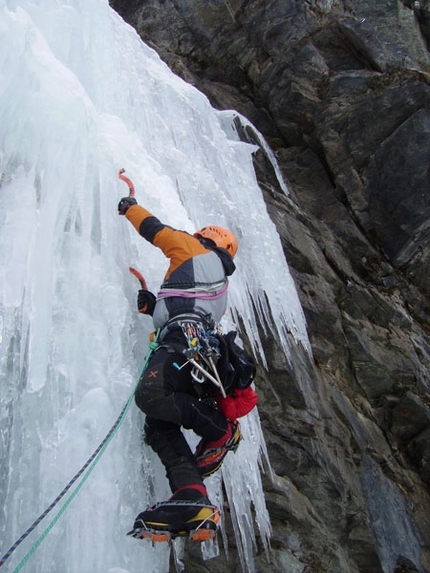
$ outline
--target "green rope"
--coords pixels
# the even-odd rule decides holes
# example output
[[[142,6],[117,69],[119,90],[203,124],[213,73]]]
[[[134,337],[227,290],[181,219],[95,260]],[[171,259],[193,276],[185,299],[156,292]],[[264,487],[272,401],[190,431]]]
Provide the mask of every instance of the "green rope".
[[[149,349],[140,374],[131,394],[118,418],[96,451],[97,455],[93,454],[89,460],[93,460],[91,464],[75,489],[65,502],[58,513],[30,550],[28,552],[12,573],[18,573],[37,549],[60,518],[79,491],[92,472],[94,468],[117,432],[128,412],[131,406],[135,392],[139,383],[141,377],[146,367],[153,352],[158,346],[157,338],[158,340],[159,331],[157,331],[154,342],[150,342]],[[67,491],[70,484],[74,482],[76,477],[81,475],[81,472],[78,473],[63,491]],[[35,524],[38,524],[38,519],[28,531],[32,531]],[[13,552],[9,550],[7,557]],[[84,468],[88,465],[88,461],[83,467]],[[56,498],[59,500],[62,494]],[[2,564],[6,561],[4,557]],[[46,515],[45,512],[41,517]],[[26,536],[24,535],[21,540]],[[13,550],[17,545],[16,543]]]

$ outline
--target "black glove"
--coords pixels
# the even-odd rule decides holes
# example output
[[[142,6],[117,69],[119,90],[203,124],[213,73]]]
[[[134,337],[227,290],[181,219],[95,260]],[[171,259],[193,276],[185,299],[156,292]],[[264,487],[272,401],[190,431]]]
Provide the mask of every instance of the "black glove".
[[[152,316],[154,311],[156,300],[155,295],[151,292],[147,290],[141,289],[138,293],[137,304],[139,312],[145,314]]]
[[[137,205],[137,202],[135,198],[129,197],[125,197],[120,200],[120,201],[118,205],[118,214],[122,215],[126,215],[125,214],[131,205]]]

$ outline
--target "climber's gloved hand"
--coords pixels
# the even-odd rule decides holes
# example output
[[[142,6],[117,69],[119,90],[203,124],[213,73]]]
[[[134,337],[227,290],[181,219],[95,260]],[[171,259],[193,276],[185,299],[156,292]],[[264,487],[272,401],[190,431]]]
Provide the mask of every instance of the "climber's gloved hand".
[[[138,293],[137,304],[138,310],[140,313],[147,314],[152,316],[155,308],[156,298],[154,294],[148,290],[140,289]]]
[[[125,215],[127,211],[131,205],[137,205],[137,202],[135,198],[129,197],[125,197],[120,200],[120,201],[118,205],[118,214],[121,215]]]

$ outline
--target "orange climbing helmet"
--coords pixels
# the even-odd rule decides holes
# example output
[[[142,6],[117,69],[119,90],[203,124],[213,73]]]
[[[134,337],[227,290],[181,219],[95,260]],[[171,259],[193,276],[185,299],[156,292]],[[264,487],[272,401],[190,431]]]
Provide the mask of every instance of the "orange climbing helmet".
[[[218,226],[207,226],[199,230],[193,235],[198,238],[201,237],[208,239],[214,242],[216,246],[223,248],[230,254],[233,259],[238,249],[238,243],[237,239],[234,234],[230,231]]]

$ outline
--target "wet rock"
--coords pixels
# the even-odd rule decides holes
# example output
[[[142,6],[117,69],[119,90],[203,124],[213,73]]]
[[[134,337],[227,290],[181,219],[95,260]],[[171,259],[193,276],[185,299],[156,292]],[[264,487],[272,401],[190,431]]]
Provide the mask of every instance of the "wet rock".
[[[409,453],[413,462],[418,469],[418,471],[425,483],[430,487],[430,429],[427,429],[413,439],[408,448]]]
[[[394,435],[405,441],[410,440],[427,428],[430,428],[430,407],[426,404],[417,396],[411,392],[407,392],[405,396],[401,398],[394,409],[392,417],[392,423],[391,430]]]

